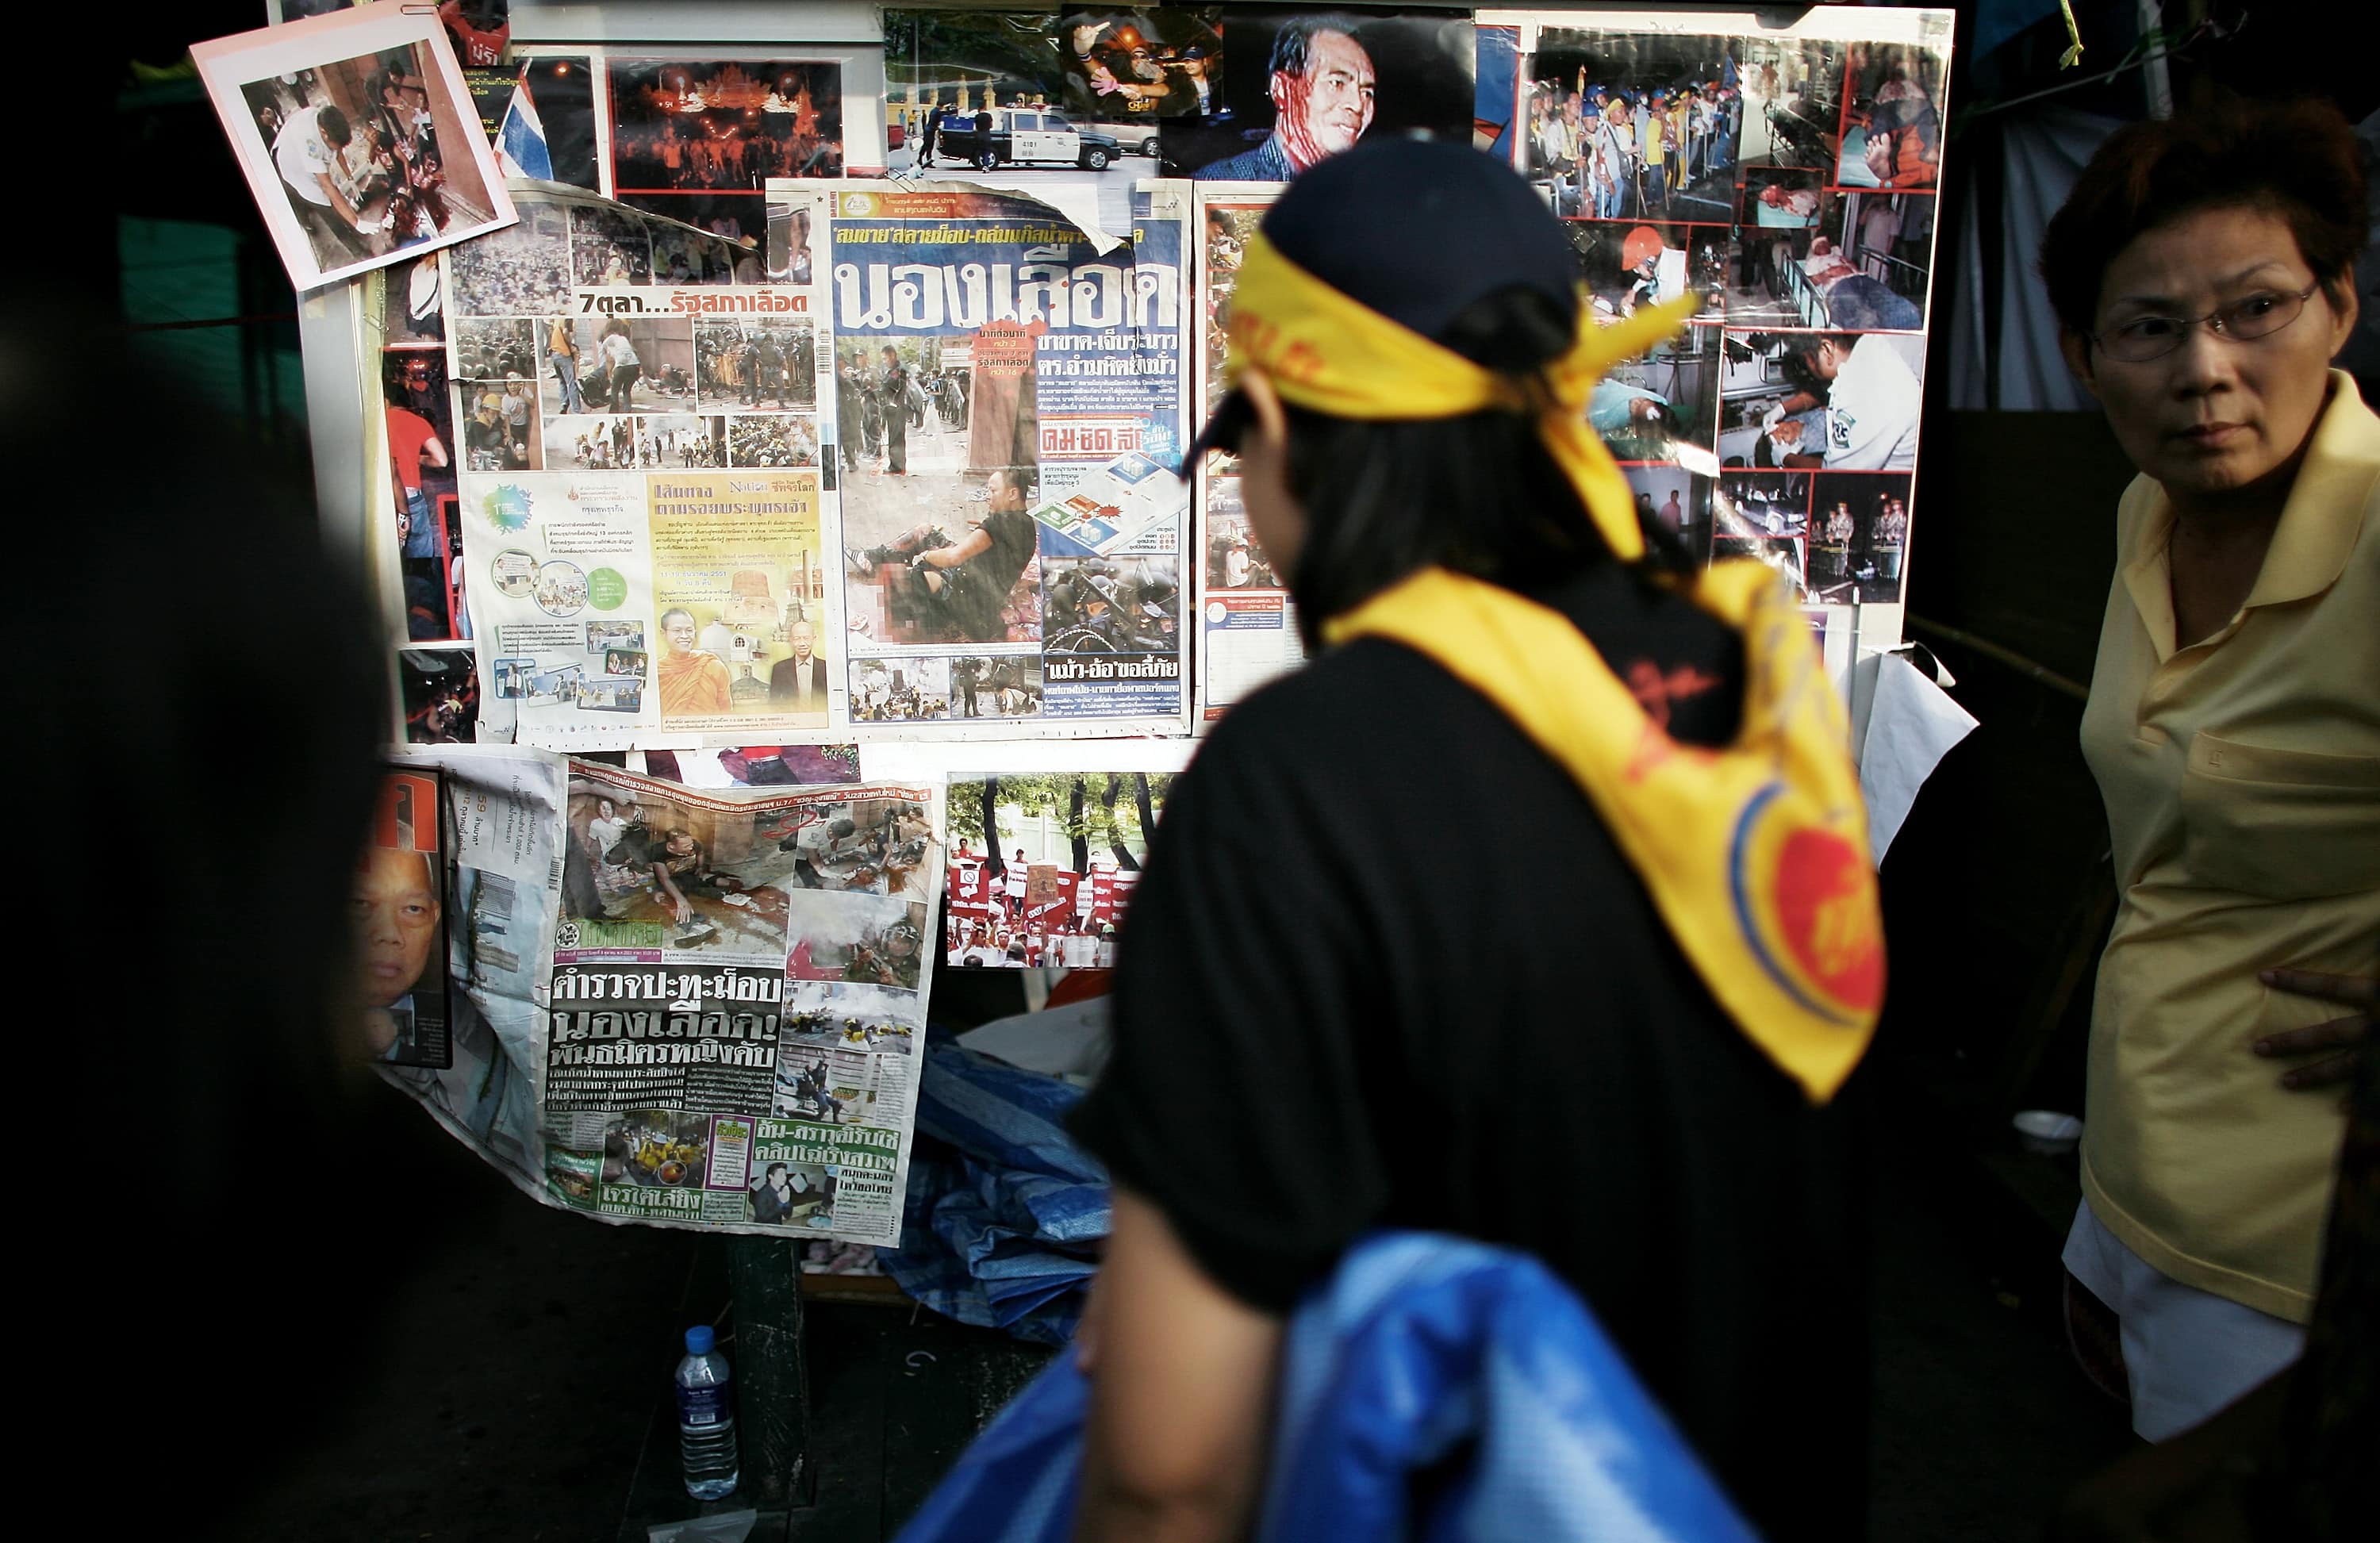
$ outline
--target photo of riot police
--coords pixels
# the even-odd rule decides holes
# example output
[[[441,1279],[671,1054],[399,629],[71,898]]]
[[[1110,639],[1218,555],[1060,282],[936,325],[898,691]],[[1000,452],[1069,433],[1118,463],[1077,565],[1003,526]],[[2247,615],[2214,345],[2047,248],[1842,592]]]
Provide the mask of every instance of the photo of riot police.
[[[1846,55],[1844,43],[1832,40],[1779,39],[1755,36],[1743,39],[1742,164],[1748,169],[1767,165],[1814,169],[1832,176],[1840,142]]]
[[[1180,564],[1172,556],[1083,557],[1043,555],[1041,565],[1044,654],[1173,653],[1179,646]]]
[[[1207,115],[1164,119],[1160,128],[1162,176],[1214,180],[1281,182],[1366,139],[1420,133],[1468,143],[1473,130],[1475,34],[1467,13],[1429,10],[1350,10],[1234,7],[1228,17],[1229,50],[1221,65],[1221,105]]]
[[[1742,40],[1730,36],[1662,36],[1547,27],[1526,68],[1534,85],[1529,111],[1531,172],[1558,214],[1608,220],[1658,218],[1728,224],[1733,217],[1742,103],[1736,53]]]
[[[1909,533],[1912,477],[1908,472],[1822,474],[1814,479],[1812,523],[1827,533],[1843,529],[1847,535],[1848,578],[1864,604],[1901,602]],[[1847,602],[1851,596],[1845,592],[1831,596]]]

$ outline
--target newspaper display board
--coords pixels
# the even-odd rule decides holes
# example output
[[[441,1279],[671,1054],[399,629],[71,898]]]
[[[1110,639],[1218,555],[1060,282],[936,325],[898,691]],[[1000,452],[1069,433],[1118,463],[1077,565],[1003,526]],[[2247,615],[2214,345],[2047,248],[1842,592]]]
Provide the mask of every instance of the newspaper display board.
[[[1284,576],[1269,560],[1248,523],[1242,503],[1236,456],[1215,451],[1196,469],[1199,635],[1197,675],[1199,725],[1210,723],[1265,682],[1304,662],[1305,656]],[[1202,346],[1196,358],[1201,416],[1212,413],[1223,398],[1230,303],[1240,256],[1281,188],[1281,185],[1208,182],[1196,185],[1196,227],[1200,238]]]
[[[1184,732],[1191,682],[1183,629],[1188,488],[1174,469],[1189,429],[1187,189],[1173,185],[1141,189],[1129,232],[1098,232],[1027,195],[967,187],[842,182],[829,192],[821,311],[832,334],[832,450],[841,475],[838,504],[850,725],[856,738],[1071,737]],[[807,185],[771,184],[771,200],[809,196]]]
[[[1706,299],[1689,329],[1645,358],[1620,365],[1598,388],[1589,414],[1621,462],[1642,511],[1677,535],[1700,560],[1752,556],[1779,569],[1801,598],[1833,657],[1900,640],[1952,24],[1950,10],[1818,6],[1779,27],[1742,10],[1480,11],[1480,131],[1530,179],[1570,230],[1597,316],[1613,319],[1690,289]]]
[[[745,284],[756,268],[729,239],[552,184],[518,184],[518,225],[444,256],[446,371],[453,387],[464,572],[481,681],[493,699],[511,704],[521,743],[561,749],[614,749],[816,737],[829,726],[837,689],[824,653],[839,632],[827,573],[819,405],[827,353],[814,319],[818,287],[807,261],[788,267],[783,284]]]
[[[399,813],[447,788],[442,917],[449,1027],[442,1064],[388,1045],[377,1014],[363,1028],[382,1073],[528,1192],[548,1204],[611,1221],[703,1226],[897,1246],[932,965],[926,930],[943,880],[939,790],[930,784],[868,784],[735,793],[702,790],[526,748],[418,747],[403,753],[383,807],[389,857],[358,874],[358,907],[380,869],[422,860]]]

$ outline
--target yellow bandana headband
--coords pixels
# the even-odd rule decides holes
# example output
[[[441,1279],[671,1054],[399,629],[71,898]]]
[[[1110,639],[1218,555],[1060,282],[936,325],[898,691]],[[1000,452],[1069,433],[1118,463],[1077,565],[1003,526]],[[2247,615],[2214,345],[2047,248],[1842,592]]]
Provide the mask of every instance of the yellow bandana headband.
[[[1232,300],[1226,380],[1233,385],[1247,368],[1262,371],[1287,403],[1334,417],[1368,422],[1443,419],[1492,409],[1528,412],[1530,406],[1508,379],[1451,351],[1354,299],[1286,259],[1259,231],[1245,249]],[[1678,329],[1694,311],[1697,300],[1686,295],[1609,326],[1598,326],[1584,301],[1574,346],[1543,371],[1552,390],[1538,420],[1547,448],[1578,492],[1597,529],[1617,558],[1634,562],[1645,550],[1631,492],[1621,472],[1585,418],[1592,388],[1611,364],[1643,352]]]

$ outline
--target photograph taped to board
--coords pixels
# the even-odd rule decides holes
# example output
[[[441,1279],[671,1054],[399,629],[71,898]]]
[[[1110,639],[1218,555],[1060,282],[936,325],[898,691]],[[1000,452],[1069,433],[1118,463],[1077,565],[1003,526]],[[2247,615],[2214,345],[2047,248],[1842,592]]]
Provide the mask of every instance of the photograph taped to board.
[[[300,291],[350,277],[509,225],[516,213],[445,32],[428,7],[389,6],[310,18],[196,44],[190,52],[292,282]]]

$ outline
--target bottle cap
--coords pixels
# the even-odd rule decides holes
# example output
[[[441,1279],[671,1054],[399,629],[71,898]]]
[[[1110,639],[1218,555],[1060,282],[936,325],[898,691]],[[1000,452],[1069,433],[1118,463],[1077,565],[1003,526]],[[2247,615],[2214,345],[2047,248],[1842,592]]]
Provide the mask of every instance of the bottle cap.
[[[685,1343],[688,1354],[698,1355],[710,1354],[714,1349],[715,1338],[713,1329],[708,1325],[698,1325],[686,1330]]]

